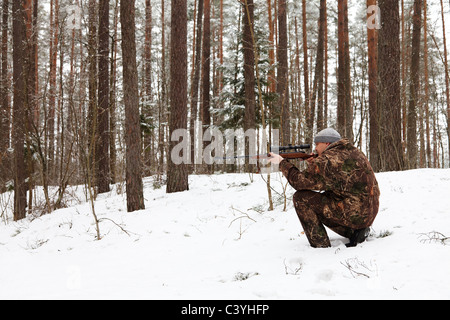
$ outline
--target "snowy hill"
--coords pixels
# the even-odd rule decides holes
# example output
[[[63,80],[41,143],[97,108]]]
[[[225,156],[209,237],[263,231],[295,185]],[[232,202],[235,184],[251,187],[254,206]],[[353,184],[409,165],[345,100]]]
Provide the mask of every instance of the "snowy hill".
[[[274,193],[275,211],[268,212],[267,188],[261,176],[254,174],[252,183],[248,174],[234,174],[203,176],[190,176],[190,191],[176,194],[165,194],[165,187],[155,189],[152,178],[144,179],[145,187],[146,210],[127,214],[125,196],[113,192],[99,196],[96,205],[96,212],[100,220],[101,241],[95,240],[95,226],[88,203],[80,203],[45,216],[18,222],[0,222],[0,299],[292,299],[450,299],[450,238],[450,183],[450,170],[423,169],[410,171],[377,174],[381,192],[380,212],[374,224],[369,240],[355,248],[345,248],[347,240],[329,230],[332,248],[314,249],[310,247],[293,208],[291,199],[294,191],[287,186],[287,212],[283,211],[284,198],[281,193],[286,182],[279,174],[272,175],[272,187],[281,194]]]

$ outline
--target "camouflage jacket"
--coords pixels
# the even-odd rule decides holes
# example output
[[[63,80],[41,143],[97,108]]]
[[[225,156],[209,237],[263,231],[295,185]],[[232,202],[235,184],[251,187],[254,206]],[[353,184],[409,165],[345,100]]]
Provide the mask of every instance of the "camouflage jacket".
[[[342,139],[332,144],[323,152],[321,156],[313,160],[304,171],[300,171],[292,164],[285,160],[280,163],[280,168],[286,178],[292,187],[297,190],[307,190],[324,191],[327,196],[339,202],[343,202],[346,208],[351,208],[364,211],[364,215],[374,216],[378,213],[380,192],[376,178],[372,168],[368,160],[362,152],[356,148],[346,139]]]

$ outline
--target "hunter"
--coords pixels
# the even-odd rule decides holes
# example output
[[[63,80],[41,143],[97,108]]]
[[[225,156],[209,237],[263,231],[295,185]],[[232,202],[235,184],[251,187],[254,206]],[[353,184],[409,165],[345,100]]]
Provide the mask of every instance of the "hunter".
[[[364,154],[350,143],[348,139],[343,139],[337,131],[329,127],[321,131],[315,136],[314,141],[318,157],[307,159],[307,167],[303,172],[278,154],[271,153],[270,163],[279,164],[282,172],[292,187],[297,190],[293,198],[295,209],[311,246],[317,248],[324,248],[332,246],[324,226],[351,241],[345,245],[349,247],[353,247],[360,243],[364,242],[369,234],[370,228],[378,212],[380,191],[374,172],[368,160]]]

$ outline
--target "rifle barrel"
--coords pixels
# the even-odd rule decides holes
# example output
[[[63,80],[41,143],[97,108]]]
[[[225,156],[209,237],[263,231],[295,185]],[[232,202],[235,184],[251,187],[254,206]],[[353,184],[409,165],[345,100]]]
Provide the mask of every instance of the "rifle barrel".
[[[286,159],[301,159],[305,160],[310,158],[314,158],[318,157],[318,154],[308,154],[304,152],[282,152],[284,153],[279,153],[280,156]],[[260,159],[269,159],[270,155],[267,153],[264,154],[252,155],[237,156],[225,157],[215,157],[214,159],[218,160],[237,159],[253,158]]]

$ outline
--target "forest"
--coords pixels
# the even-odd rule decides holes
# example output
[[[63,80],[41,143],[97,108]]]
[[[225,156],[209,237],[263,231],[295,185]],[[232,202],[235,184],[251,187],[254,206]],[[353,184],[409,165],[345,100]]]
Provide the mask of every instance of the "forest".
[[[86,199],[93,201],[98,194],[109,192],[114,184],[123,185],[122,192],[126,193],[128,212],[144,209],[142,177],[156,176],[168,193],[189,190],[188,175],[221,172],[248,172],[258,170],[246,161],[232,165],[193,163],[195,149],[206,147],[208,131],[254,130],[258,151],[266,135],[271,145],[278,129],[280,145],[312,143],[314,134],[326,127],[333,127],[366,154],[376,172],[397,171],[421,168],[448,168],[450,163],[450,95],[447,39],[450,34],[448,24],[450,1],[444,0],[315,0],[14,0],[1,0],[0,130],[0,193],[9,193],[15,222],[31,214],[45,214],[64,207],[64,197],[70,185],[85,185]],[[183,138],[189,140],[183,155],[187,160],[177,164],[170,158]],[[181,129],[190,134],[175,139],[173,133]],[[44,194],[43,204],[35,199],[38,188]],[[237,139],[246,139],[246,152],[252,141],[236,134]]]

